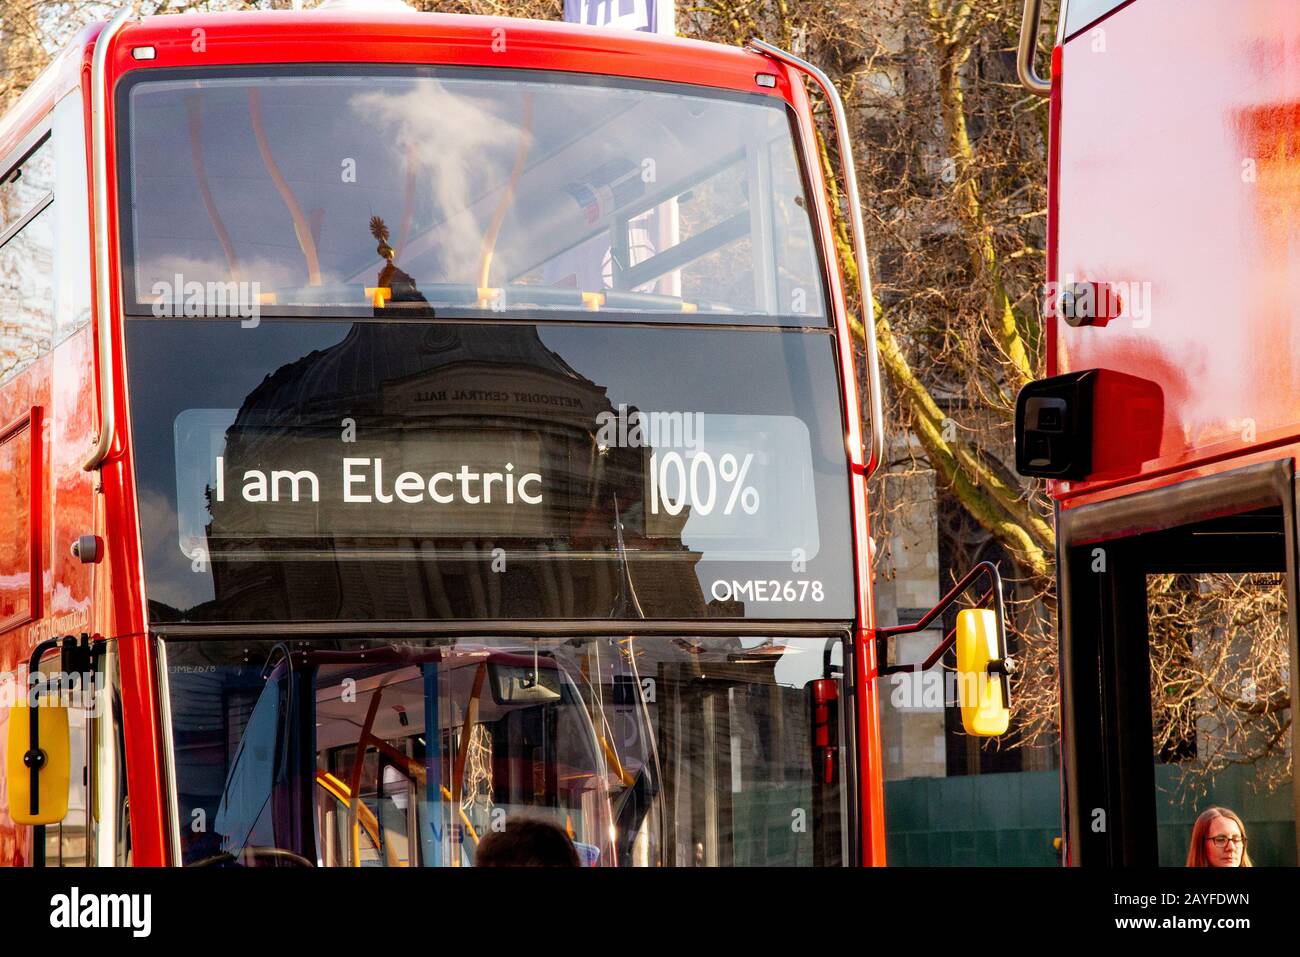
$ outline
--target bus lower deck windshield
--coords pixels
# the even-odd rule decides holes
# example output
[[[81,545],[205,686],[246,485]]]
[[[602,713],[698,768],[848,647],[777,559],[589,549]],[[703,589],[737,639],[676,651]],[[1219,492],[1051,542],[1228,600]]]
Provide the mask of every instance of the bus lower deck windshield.
[[[480,840],[515,817],[548,820],[568,834],[585,866],[826,865],[846,862],[846,776],[842,645],[837,639],[595,638],[497,639],[222,641],[167,640],[165,654],[179,820],[209,822],[206,828],[181,827],[182,863],[209,866],[471,866]]]

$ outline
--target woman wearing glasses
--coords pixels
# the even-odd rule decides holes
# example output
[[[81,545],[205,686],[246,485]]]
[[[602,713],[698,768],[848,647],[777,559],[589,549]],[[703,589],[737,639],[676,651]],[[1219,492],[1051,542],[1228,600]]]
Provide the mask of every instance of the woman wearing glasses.
[[[1218,807],[1210,807],[1199,816],[1194,825],[1187,859],[1187,867],[1252,867],[1246,848],[1245,828],[1239,817],[1230,809]]]

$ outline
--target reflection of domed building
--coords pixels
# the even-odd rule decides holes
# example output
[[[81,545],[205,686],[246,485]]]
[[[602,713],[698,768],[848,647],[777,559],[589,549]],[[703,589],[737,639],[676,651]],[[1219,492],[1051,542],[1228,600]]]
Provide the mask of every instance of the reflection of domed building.
[[[679,535],[688,511],[677,517],[674,535],[647,537],[643,519],[648,449],[597,446],[596,416],[613,411],[604,389],[577,373],[526,324],[367,321],[354,323],[338,345],[311,353],[271,374],[247,396],[226,435],[224,495],[210,495],[209,543],[215,587],[214,617],[316,620],[637,616],[632,593],[655,618],[708,614],[694,568],[700,554],[688,552]],[[444,495],[463,488],[451,479],[465,466],[477,477],[539,475],[540,505],[504,501],[504,480],[485,493],[476,485],[477,504],[435,502],[410,478],[406,489],[419,503],[394,498],[394,483],[401,473],[449,478],[435,487]],[[246,501],[241,479],[251,470],[267,476],[279,469],[278,501]],[[344,458],[371,463],[353,468],[349,492],[372,500],[348,503],[344,498]],[[621,555],[615,525],[616,507],[623,524]],[[319,479],[317,490],[303,477],[308,471]]]

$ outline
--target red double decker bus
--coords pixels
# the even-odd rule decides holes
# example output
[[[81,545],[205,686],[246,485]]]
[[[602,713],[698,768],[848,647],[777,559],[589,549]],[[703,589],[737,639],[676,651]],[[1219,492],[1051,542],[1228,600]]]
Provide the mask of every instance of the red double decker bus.
[[[1298,271],[1294,219],[1300,79],[1292,54],[1300,28],[1296,7],[1284,0],[1183,0],[1064,0],[1048,80],[1037,76],[1033,55],[1039,24],[1039,0],[1028,0],[1020,49],[1021,80],[1051,101],[1047,378],[1024,389],[1018,406],[1017,457],[1021,474],[1046,477],[1055,503],[1058,560],[1063,798],[1067,859],[1072,864],[1121,866],[1187,863],[1193,821],[1211,806],[1227,806],[1242,817],[1254,863],[1296,865],[1295,724],[1297,628],[1295,460],[1300,446],[1293,284]]]
[[[0,125],[5,325],[0,347],[0,457],[6,486],[0,518],[0,664],[18,701],[8,713],[0,853],[3,862],[242,866],[467,866],[483,836],[518,815],[543,817],[565,831],[588,865],[882,864],[884,853],[876,678],[880,632],[872,627],[865,484],[884,448],[874,341],[868,340],[870,450],[863,447],[846,307],[804,78],[820,87],[835,117],[861,277],[868,276],[843,106],[816,68],[757,41],[747,50],[562,25],[334,7],[311,11],[115,19],[84,31]],[[966,616],[958,651],[984,683],[967,703],[972,728],[994,734],[1006,725],[1001,623],[990,610]]]

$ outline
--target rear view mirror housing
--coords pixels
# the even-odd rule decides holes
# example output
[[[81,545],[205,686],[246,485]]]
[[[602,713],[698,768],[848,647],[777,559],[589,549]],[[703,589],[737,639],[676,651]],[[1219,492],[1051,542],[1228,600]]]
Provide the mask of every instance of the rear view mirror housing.
[[[1027,383],[1017,397],[1015,424],[1015,448],[1016,470],[1021,476],[1066,480],[1084,480],[1092,470],[1094,387],[1097,376],[1096,370],[1086,370]]]
[[[498,661],[488,661],[488,677],[493,699],[497,705],[532,705],[556,703],[562,699],[562,680],[558,670],[550,659],[540,658],[534,665],[523,665]]]
[[[32,709],[28,700],[9,709],[6,760],[5,764],[9,801],[9,816],[18,825],[46,825],[60,823],[68,814],[70,775],[70,734],[68,708],[40,702]],[[34,716],[37,723],[39,744],[35,751],[31,751],[31,721]],[[32,787],[34,775],[36,780],[35,795]],[[33,764],[37,765],[33,776]]]
[[[876,629],[876,639],[880,644],[878,675],[925,671],[937,665],[950,648],[957,647],[958,697],[964,729],[969,735],[986,737],[1004,734],[1009,728],[1009,677],[1012,667],[1007,652],[1001,581],[997,566],[985,560],[972,568],[934,607],[915,623]],[[967,608],[958,612],[956,626],[921,664],[888,665],[888,639],[896,635],[915,633],[926,629],[955,603],[981,575],[989,578],[989,589],[977,604],[992,600],[994,608]]]
[[[957,687],[963,725],[967,733],[976,736],[997,736],[1006,732],[1009,724],[1006,666],[1006,648],[1004,624],[992,609],[964,609],[958,613],[955,634],[957,658]]]
[[[28,664],[29,685],[22,688],[22,701],[9,708],[5,763],[11,820],[20,825],[42,826],[61,822],[68,814],[71,773],[71,738],[69,713],[61,679],[42,689],[38,680],[42,659],[48,652],[58,649],[60,654],[58,667],[64,676],[86,674],[92,672],[97,652],[89,634],[83,632],[79,637],[71,635],[47,639],[33,649]],[[44,843],[38,836],[34,853],[34,864],[44,864]]]

